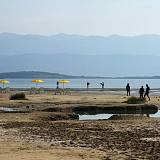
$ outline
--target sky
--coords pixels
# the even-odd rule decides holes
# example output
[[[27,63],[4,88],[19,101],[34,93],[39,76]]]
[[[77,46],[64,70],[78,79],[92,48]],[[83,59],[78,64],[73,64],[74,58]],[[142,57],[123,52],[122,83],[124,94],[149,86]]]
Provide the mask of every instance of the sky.
[[[160,0],[0,0],[0,32],[10,32],[24,34],[34,34],[49,35],[61,33],[73,34],[88,35],[97,35],[106,36],[115,34],[124,35],[154,34],[160,34]]]

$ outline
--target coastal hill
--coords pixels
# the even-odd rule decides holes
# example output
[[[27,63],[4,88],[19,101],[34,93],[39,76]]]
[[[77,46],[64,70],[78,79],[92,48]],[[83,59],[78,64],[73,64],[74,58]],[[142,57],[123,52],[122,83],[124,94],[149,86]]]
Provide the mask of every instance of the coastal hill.
[[[125,77],[107,77],[91,76],[76,76],[63,74],[55,73],[46,72],[34,71],[21,71],[19,72],[10,72],[0,73],[0,79],[160,79],[160,76],[145,76],[141,77],[137,76]]]
[[[64,78],[76,78],[76,76],[64,75],[65,74],[53,73],[46,72],[32,71],[21,71],[19,72],[10,72],[0,73],[0,78],[3,79],[8,78],[13,79],[11,78],[16,79],[28,79],[32,78],[35,79],[33,78],[37,79],[35,78],[39,79],[41,78],[46,79],[44,78],[48,79],[52,79],[59,78],[59,79]]]

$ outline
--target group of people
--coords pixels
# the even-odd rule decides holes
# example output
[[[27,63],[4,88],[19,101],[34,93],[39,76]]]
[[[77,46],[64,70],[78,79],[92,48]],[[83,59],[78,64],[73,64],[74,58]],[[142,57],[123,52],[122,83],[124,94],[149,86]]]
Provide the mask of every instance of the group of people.
[[[149,88],[148,84],[146,84],[146,90],[145,92],[143,86],[141,86],[141,88],[139,90],[140,98],[142,99],[146,97],[147,96],[150,101],[149,93],[150,91],[150,86]]]
[[[146,84],[146,91],[142,85],[141,88],[139,90],[140,99],[142,99],[146,97],[147,96],[150,101],[149,93],[150,91],[150,86],[149,88],[148,84]],[[131,96],[130,95],[131,88],[129,83],[128,82],[126,86],[127,96]],[[102,88],[103,90],[104,88],[104,82],[101,82],[100,84]],[[89,89],[90,84],[91,83],[87,82],[87,89]],[[56,87],[58,90],[59,86],[59,82],[57,81],[56,85],[58,86]]]
[[[150,88],[148,84],[146,84],[146,91],[142,85],[139,90],[140,99],[142,99],[146,97],[147,96],[150,102],[149,91],[150,93]],[[130,92],[131,88],[129,84],[128,82],[126,86],[127,96],[130,96]]]
[[[101,82],[100,84],[102,89],[104,89],[104,82]],[[56,85],[57,90],[59,87],[59,82],[57,80]],[[89,89],[90,84],[91,83],[87,82],[87,89]]]

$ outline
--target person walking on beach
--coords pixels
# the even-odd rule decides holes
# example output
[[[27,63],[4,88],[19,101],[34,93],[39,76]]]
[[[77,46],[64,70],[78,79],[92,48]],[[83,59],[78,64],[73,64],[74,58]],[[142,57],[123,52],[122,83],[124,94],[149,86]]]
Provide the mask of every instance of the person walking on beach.
[[[145,90],[144,98],[147,96],[150,102],[150,100],[149,94],[150,88],[148,85],[149,84],[146,84],[146,92]]]
[[[102,89],[104,89],[104,82],[99,83],[101,84]]]
[[[139,88],[140,99],[143,99],[144,97],[143,98],[144,94],[144,89],[142,85],[140,89]]]
[[[89,87],[90,83],[88,81],[87,84],[87,90]]]
[[[130,86],[128,82],[126,86],[127,96],[130,96]]]

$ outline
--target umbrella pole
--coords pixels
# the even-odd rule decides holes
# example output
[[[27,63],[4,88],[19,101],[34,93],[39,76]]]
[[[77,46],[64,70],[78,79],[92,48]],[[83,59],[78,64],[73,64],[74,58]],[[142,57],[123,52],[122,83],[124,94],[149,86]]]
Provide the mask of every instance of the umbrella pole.
[[[63,84],[63,96],[64,94],[64,82]]]

